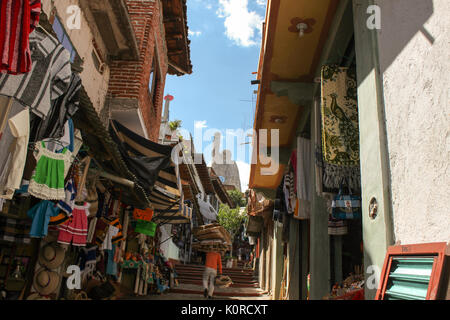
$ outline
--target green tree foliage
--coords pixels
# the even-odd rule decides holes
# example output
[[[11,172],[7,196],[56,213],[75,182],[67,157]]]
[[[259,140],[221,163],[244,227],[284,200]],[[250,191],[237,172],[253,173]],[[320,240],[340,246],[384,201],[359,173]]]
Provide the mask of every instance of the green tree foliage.
[[[220,204],[219,210],[217,218],[217,222],[225,228],[230,234],[233,240],[236,235],[240,229],[242,225],[246,223],[247,219],[247,215],[246,212],[240,213],[240,208],[231,209],[228,205]]]
[[[236,189],[232,189],[234,190],[229,190],[228,193],[233,202],[235,203],[237,207],[243,207],[247,205],[246,200],[241,192]]]
[[[182,123],[182,121],[180,120],[173,120],[175,121],[170,121],[169,123],[169,127],[171,131],[174,131],[181,127]]]

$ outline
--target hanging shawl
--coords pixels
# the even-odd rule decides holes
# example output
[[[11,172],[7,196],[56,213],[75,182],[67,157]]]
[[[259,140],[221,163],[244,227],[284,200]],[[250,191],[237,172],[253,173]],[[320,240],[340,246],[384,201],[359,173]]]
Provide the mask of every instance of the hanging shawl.
[[[324,160],[331,164],[342,166],[356,167],[359,166],[359,135],[358,118],[356,76],[353,69],[337,67],[338,66],[322,66],[322,134],[323,152]]]
[[[30,34],[38,24],[41,10],[41,0],[1,0],[0,5],[0,72],[15,75],[29,72],[32,68],[32,64],[29,39]]]
[[[200,194],[196,196],[198,197],[197,198],[200,209],[201,214],[207,219],[211,221],[216,221],[217,219],[217,213],[215,209],[207,202],[203,201]]]
[[[31,131],[30,136],[33,137],[33,141],[40,141],[49,138],[59,139],[59,138],[63,137],[65,132],[64,127],[67,121],[72,118],[79,108],[79,91],[81,87],[81,79],[77,73],[72,73],[69,85],[64,94],[57,99],[52,101],[52,106],[47,116],[44,120],[37,116],[32,116],[31,125]]]
[[[313,189],[312,185],[311,166],[311,141],[307,139],[301,137],[297,137],[297,198],[299,202],[298,209],[298,219],[308,219],[310,216]]]
[[[70,82],[72,73],[70,62],[70,54],[60,43],[57,39],[36,29],[30,35],[29,39],[32,52],[33,65],[31,71],[27,73],[18,75],[12,75],[0,73],[0,94],[16,98],[19,101],[26,106],[30,107],[35,114],[44,119],[46,118],[52,106],[52,100],[56,99],[65,93]]]

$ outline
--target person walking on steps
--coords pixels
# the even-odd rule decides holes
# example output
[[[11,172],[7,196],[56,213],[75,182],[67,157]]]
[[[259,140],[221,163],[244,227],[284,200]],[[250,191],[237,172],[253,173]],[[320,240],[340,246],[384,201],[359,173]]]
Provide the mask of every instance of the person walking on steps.
[[[204,294],[205,298],[212,299],[213,293],[214,291],[215,279],[217,275],[217,268],[220,276],[222,273],[222,267],[221,254],[218,252],[208,252],[206,255],[205,269],[203,275],[203,282]]]

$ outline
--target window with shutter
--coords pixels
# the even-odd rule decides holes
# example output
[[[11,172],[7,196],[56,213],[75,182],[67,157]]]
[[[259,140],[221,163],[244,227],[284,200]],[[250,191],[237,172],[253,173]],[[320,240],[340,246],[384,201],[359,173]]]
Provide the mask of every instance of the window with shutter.
[[[389,247],[384,264],[380,280],[380,285],[377,293],[376,300],[433,300],[437,298],[440,281],[442,277],[446,250],[448,250],[447,244],[445,243],[436,243],[395,246]]]

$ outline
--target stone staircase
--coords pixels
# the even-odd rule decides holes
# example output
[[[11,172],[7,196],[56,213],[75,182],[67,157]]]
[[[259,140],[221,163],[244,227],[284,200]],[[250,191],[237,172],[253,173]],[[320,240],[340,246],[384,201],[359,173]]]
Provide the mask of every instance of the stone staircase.
[[[216,287],[214,292],[214,296],[226,298],[229,297],[258,297],[262,296],[262,290],[259,289],[258,281],[253,270],[243,268],[243,263],[238,263],[237,268],[227,268],[223,267],[223,275],[227,275],[232,279],[233,283],[230,287],[226,288]],[[179,263],[174,266],[178,275],[179,286],[171,289],[171,293],[198,294],[199,298],[203,298],[202,275],[203,277],[204,266],[200,265]],[[221,265],[225,266],[225,262]]]

